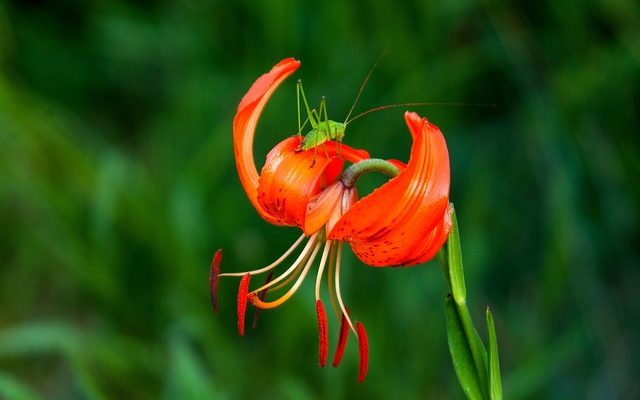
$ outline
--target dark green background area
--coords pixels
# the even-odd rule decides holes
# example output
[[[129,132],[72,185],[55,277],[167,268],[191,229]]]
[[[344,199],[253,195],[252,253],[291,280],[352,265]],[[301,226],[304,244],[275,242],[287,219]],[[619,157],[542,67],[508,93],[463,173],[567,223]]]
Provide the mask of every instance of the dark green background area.
[[[484,306],[490,305],[496,319],[506,399],[628,399],[640,397],[639,267],[640,159],[640,13],[637,1],[541,1],[516,5],[500,1],[403,2],[319,1],[296,5],[278,1],[137,1],[62,1],[0,1],[0,398],[17,399],[180,399],[463,398],[448,354],[444,316],[445,281],[435,262],[406,269],[368,268],[349,253],[343,258],[343,295],[352,312],[369,329],[371,370],[365,384],[357,385],[357,350],[352,336],[341,368],[318,368],[316,319],[311,279],[286,305],[262,314],[259,327],[238,338],[235,323],[236,279],[221,280],[219,315],[211,313],[208,285],[209,262],[216,248],[224,248],[224,271],[239,271],[262,266],[278,257],[299,234],[297,229],[270,226],[259,218],[239,184],[233,156],[231,126],[238,102],[254,80],[281,59],[292,55],[303,62],[297,74],[284,83],[268,104],[258,129],[255,153],[259,164],[272,145],[296,131],[295,78],[301,78],[313,103],[326,94],[331,118],[343,120],[368,69],[385,50],[356,110],[390,103],[415,101],[494,103],[495,107],[422,107],[414,109],[440,127],[448,140],[452,172],[451,199],[457,204],[471,313],[478,326],[484,328]],[[371,114],[350,126],[344,141],[377,157],[407,159],[411,140],[399,109]],[[385,180],[379,177],[365,177],[362,193]],[[331,349],[339,326],[330,314]]]

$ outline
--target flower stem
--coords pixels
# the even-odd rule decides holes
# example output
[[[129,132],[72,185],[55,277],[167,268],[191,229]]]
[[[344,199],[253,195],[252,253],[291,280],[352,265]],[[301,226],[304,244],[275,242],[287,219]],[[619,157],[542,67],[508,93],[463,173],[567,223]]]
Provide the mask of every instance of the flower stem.
[[[343,172],[340,179],[347,188],[353,187],[357,179],[362,175],[369,172],[380,172],[392,178],[398,175],[400,171],[398,167],[388,161],[381,159],[370,158],[351,165]]]

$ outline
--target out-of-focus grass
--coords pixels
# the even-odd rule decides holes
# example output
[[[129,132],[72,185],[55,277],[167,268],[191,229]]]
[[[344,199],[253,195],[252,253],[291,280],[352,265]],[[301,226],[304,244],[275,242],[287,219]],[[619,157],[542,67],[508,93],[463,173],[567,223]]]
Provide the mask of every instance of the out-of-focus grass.
[[[356,385],[357,354],[352,340],[340,369],[316,367],[316,337],[311,284],[282,308],[262,314],[259,328],[237,339],[234,318],[236,281],[221,281],[221,315],[211,315],[207,289],[208,261],[217,247],[225,249],[223,269],[237,271],[264,264],[278,256],[296,236],[296,230],[272,227],[258,219],[237,180],[231,144],[231,123],[237,103],[254,79],[283,57],[294,56],[304,62],[298,74],[314,101],[327,94],[330,112],[337,120],[346,114],[364,74],[382,50],[388,50],[363,95],[359,110],[391,102],[440,101],[496,103],[495,107],[434,107],[418,109],[445,132],[452,157],[452,198],[458,211],[469,296],[475,321],[483,322],[484,304],[492,305],[500,347],[505,399],[639,397],[638,266],[639,160],[640,14],[636,2],[545,2],[519,6],[500,1],[433,3],[421,2],[284,5],[277,2],[146,2],[137,6],[116,2],[0,2],[0,398],[398,398],[461,398],[446,346],[443,302],[445,287],[439,269],[429,265],[400,270],[367,268],[347,254],[343,293],[356,317],[368,327],[371,352],[370,375],[364,385]],[[381,157],[406,159],[410,141],[399,110],[376,113],[351,125],[345,142]],[[259,160],[275,142],[296,130],[294,79],[277,91],[260,122],[256,154]],[[333,343],[339,324],[329,320]],[[368,187],[381,181],[367,178]]]

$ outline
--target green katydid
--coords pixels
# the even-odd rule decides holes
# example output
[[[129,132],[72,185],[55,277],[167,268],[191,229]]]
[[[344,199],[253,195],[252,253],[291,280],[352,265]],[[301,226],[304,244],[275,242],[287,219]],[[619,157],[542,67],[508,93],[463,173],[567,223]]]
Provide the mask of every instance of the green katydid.
[[[376,67],[381,57],[380,57],[369,70],[363,82],[344,122],[341,123],[328,119],[328,116],[325,96],[322,97],[318,111],[310,109],[303,89],[301,80],[298,79],[296,87],[298,126],[298,135],[300,135],[307,121],[310,123],[312,128],[310,132],[306,134],[299,146],[299,151],[304,151],[322,145],[327,141],[334,140],[341,142],[344,137],[347,125],[364,114],[359,115],[350,120],[349,119],[373,71]],[[300,96],[301,96],[305,106],[307,114],[307,120],[301,126]],[[324,116],[324,120],[320,119]]]

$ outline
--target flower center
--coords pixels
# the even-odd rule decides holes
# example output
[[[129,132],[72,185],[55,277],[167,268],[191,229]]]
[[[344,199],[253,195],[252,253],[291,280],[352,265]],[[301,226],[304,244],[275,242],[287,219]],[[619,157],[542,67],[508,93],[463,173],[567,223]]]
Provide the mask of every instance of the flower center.
[[[219,274],[219,277],[231,276],[242,277],[238,293],[238,329],[241,335],[244,333],[244,321],[247,302],[259,309],[272,309],[284,304],[298,291],[313,265],[322,247],[322,251],[315,281],[315,295],[319,334],[319,359],[321,367],[326,365],[328,345],[328,324],[325,309],[321,299],[321,287],[326,268],[328,277],[327,281],[331,304],[337,318],[341,323],[340,334],[333,362],[333,366],[339,366],[345,347],[350,329],[358,339],[360,362],[359,382],[363,380],[366,373],[368,361],[367,338],[362,324],[358,323],[354,325],[344,304],[340,288],[341,255],[343,243],[326,239],[328,232],[355,201],[355,189],[347,189],[342,182],[337,181],[333,189],[335,194],[330,201],[319,200],[316,204],[325,209],[320,215],[321,227],[308,237],[307,241],[301,252],[289,267],[274,279],[270,279],[272,273],[281,264],[300,246],[306,236],[302,234],[291,247],[279,258],[268,266],[251,271]],[[263,285],[253,290],[249,290],[250,276],[268,272],[269,276]],[[272,300],[267,300],[267,291],[271,294],[286,289],[283,294]]]

